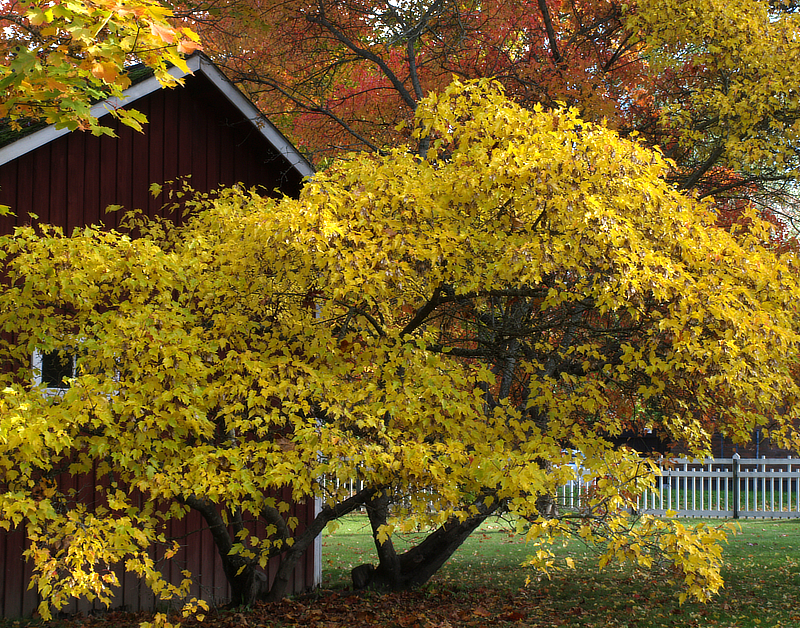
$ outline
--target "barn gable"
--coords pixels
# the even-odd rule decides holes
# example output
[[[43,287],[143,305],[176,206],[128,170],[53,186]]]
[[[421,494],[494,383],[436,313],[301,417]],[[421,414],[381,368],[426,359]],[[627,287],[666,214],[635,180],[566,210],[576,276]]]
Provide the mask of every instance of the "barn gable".
[[[200,191],[237,183],[296,196],[304,177],[313,174],[311,166],[291,144],[206,57],[198,53],[187,59],[192,75],[173,68],[173,76],[186,79],[183,87],[164,90],[153,76],[127,89],[123,103],[114,99],[95,105],[93,113],[116,132],[116,138],[47,127],[0,148],[0,204],[9,205],[18,217],[2,219],[0,231],[9,232],[15,224],[24,224],[32,212],[42,221],[63,226],[69,232],[73,227],[100,222],[113,228],[121,216],[105,214],[106,206],[118,205],[128,209],[141,209],[149,215],[160,213],[164,198],[154,198],[149,192],[150,183],[162,184],[191,174],[191,186]],[[147,116],[149,122],[143,134],[121,124],[107,112],[122,105],[133,105]]]

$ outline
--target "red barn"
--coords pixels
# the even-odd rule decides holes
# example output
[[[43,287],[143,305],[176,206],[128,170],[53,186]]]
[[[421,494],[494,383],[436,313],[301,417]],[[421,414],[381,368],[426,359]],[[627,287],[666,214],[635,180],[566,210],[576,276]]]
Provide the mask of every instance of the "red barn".
[[[30,223],[32,213],[41,221],[62,226],[67,234],[75,227],[101,222],[110,227],[116,227],[120,213],[105,214],[108,205],[141,210],[152,216],[162,212],[163,196],[155,199],[149,191],[151,183],[163,184],[187,176],[192,187],[201,192],[237,183],[296,196],[305,177],[312,174],[312,168],[299,152],[205,56],[197,53],[187,60],[192,75],[173,68],[173,76],[186,78],[183,86],[164,90],[153,76],[143,78],[127,90],[124,101],[98,103],[92,112],[117,133],[117,138],[56,129],[52,126],[30,130],[27,134],[11,133],[0,144],[0,203],[11,207],[16,216],[0,217],[0,231],[7,234],[18,224]],[[168,536],[183,539],[181,552],[165,565],[166,574],[178,581],[184,568],[194,573],[195,583],[192,593],[214,603],[225,602],[230,592],[212,538],[199,514],[193,512],[181,521],[173,522]],[[0,530],[0,617],[16,617],[32,615],[39,603],[36,592],[27,590],[31,568],[21,559],[26,540],[23,529],[6,534]],[[128,610],[151,610],[155,599],[134,577],[125,575],[114,603]],[[320,584],[320,550],[317,542],[295,569],[293,592],[302,591]],[[120,124],[108,113],[110,108],[133,104],[149,121],[143,134]],[[316,516],[314,503],[295,504],[292,513],[302,524]],[[91,491],[95,478],[73,478],[61,477],[62,488],[76,487],[84,481]],[[76,600],[65,612],[89,611],[90,603]],[[268,577],[273,577],[279,558],[268,565]]]

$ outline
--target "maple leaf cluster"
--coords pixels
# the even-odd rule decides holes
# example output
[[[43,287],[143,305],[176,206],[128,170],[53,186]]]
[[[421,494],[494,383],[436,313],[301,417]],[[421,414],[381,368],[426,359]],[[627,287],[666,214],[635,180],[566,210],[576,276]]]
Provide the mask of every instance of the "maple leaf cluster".
[[[188,72],[183,56],[200,48],[199,38],[190,28],[172,25],[169,21],[172,12],[157,1],[118,2],[110,0],[50,2],[33,0],[10,0],[2,3],[0,18],[3,34],[0,38],[0,117],[17,129],[43,120],[60,128],[91,130],[96,134],[111,134],[111,130],[98,122],[98,117],[107,111],[91,110],[95,103],[110,97],[122,98],[123,92],[132,82],[126,71],[133,62],[141,62],[152,69],[163,85],[176,85],[176,79],[168,72],[172,64]],[[134,110],[109,107],[108,111],[129,126],[141,130],[146,117]]]

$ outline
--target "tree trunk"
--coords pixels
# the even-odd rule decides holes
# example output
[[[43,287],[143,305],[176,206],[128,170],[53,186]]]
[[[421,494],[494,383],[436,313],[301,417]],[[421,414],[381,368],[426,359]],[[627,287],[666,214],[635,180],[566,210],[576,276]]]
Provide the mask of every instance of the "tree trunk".
[[[390,590],[405,590],[423,585],[435,574],[478,526],[488,517],[499,509],[502,503],[495,500],[488,507],[482,497],[473,504],[478,508],[478,514],[463,521],[453,517],[426,537],[421,543],[402,554],[397,555],[390,538],[382,544],[378,543],[375,522],[383,521],[378,526],[385,523],[384,511],[379,508],[368,509],[380,561],[376,568],[370,569],[368,565],[360,565],[351,572],[355,589],[367,587]]]
[[[231,606],[250,606],[268,593],[269,586],[266,575],[257,568],[257,564],[238,555],[230,555],[233,545],[233,541],[229,529],[220,513],[216,504],[205,499],[192,496],[181,499],[184,503],[201,513],[209,527],[223,565],[223,569],[231,589]]]
[[[281,555],[281,561],[270,591],[262,598],[266,601],[278,601],[284,597],[294,569],[298,561],[304,552],[319,535],[328,523],[351,512],[371,499],[376,492],[376,489],[369,488],[363,489],[347,499],[333,506],[325,506],[317,516],[300,535],[296,537],[292,546]]]
[[[268,509],[262,512],[262,517],[277,527],[284,543],[274,551],[274,555],[281,555],[281,560],[271,587],[267,577],[258,567],[258,562],[236,555],[229,554],[234,544],[230,532],[215,504],[205,499],[194,497],[184,497],[181,501],[201,513],[209,527],[222,562],[225,575],[231,589],[231,606],[252,606],[257,600],[276,601],[283,598],[290,582],[292,574],[299,560],[329,522],[349,513],[372,498],[377,490],[368,488],[333,506],[326,506],[286,550],[282,550],[288,545],[284,542],[290,538],[290,533],[281,515],[273,509]]]
[[[362,588],[371,585],[376,585],[381,581],[381,587],[394,590],[400,588],[401,576],[401,569],[399,559],[390,536],[380,543],[380,528],[388,524],[389,506],[389,495],[387,491],[380,496],[375,498],[366,504],[374,541],[379,561],[378,568],[363,575],[367,576],[362,587],[357,586],[355,574],[351,573],[353,577],[354,588]]]
[[[260,515],[268,522],[276,526],[284,543],[276,548],[273,555],[281,555],[281,560],[271,587],[266,575],[258,567],[257,561],[230,554],[233,544],[233,538],[218,509],[217,505],[205,499],[194,496],[183,497],[180,501],[201,513],[209,527],[223,565],[223,569],[231,590],[231,606],[251,606],[257,601],[277,601],[284,597],[294,570],[299,560],[329,522],[349,513],[372,499],[377,489],[367,488],[333,506],[326,506],[286,550],[286,542],[290,537],[290,532],[281,515],[275,509],[265,509]]]

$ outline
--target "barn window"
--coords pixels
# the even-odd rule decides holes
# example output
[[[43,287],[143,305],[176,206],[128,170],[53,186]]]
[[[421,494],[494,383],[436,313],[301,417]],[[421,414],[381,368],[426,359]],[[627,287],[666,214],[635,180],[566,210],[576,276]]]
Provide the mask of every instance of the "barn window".
[[[35,384],[44,386],[47,390],[60,391],[66,390],[70,386],[66,380],[75,376],[75,356],[65,351],[53,351],[43,352],[38,350],[33,352],[32,363]]]

